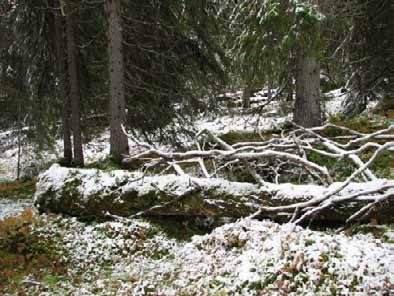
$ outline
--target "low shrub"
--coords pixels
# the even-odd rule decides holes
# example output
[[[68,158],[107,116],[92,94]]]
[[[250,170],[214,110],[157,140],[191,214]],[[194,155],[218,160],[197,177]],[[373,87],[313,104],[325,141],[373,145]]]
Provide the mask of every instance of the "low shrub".
[[[31,275],[38,279],[42,278],[46,273],[55,274],[63,273],[65,270],[56,252],[52,242],[42,237],[34,231],[34,226],[40,223],[36,218],[32,209],[27,209],[18,216],[4,219],[0,223],[0,293],[8,291],[14,291],[18,289],[20,281],[27,275]]]

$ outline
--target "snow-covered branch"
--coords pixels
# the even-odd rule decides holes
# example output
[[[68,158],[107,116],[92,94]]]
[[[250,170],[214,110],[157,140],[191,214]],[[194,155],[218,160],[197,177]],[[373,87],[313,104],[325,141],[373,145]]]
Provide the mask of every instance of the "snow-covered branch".
[[[210,131],[202,130],[196,136],[196,143],[203,137],[211,144],[210,149],[204,150],[199,149],[182,152],[171,152],[159,150],[145,143],[140,145],[146,149],[143,153],[126,157],[124,162],[128,163],[143,159],[158,165],[165,163],[169,165],[191,162],[197,163],[201,171],[199,175],[204,177],[217,176],[218,171],[224,168],[228,169],[233,165],[242,165],[259,186],[269,187],[269,182],[280,183],[280,177],[290,173],[303,175],[308,175],[315,182],[325,185],[330,185],[334,181],[327,168],[307,158],[310,153],[318,154],[324,157],[340,160],[347,158],[354,163],[355,169],[346,180],[337,186],[331,187],[324,192],[307,200],[275,206],[263,206],[254,215],[255,217],[267,215],[286,213],[297,223],[301,223],[314,217],[322,212],[339,205],[357,201],[361,198],[364,202],[368,200],[369,204],[364,206],[367,210],[359,209],[363,214],[377,208],[377,201],[380,200],[379,196],[386,196],[394,187],[394,182],[381,183],[370,167],[386,149],[394,147],[394,141],[384,143],[384,140],[394,139],[393,126],[368,134],[361,133],[349,128],[329,123],[323,126],[309,129],[295,125],[294,130],[268,140],[259,142],[242,142],[231,145]],[[342,192],[351,184],[358,181],[360,177],[365,181],[376,181],[375,187],[354,193],[343,195]],[[344,135],[342,137],[330,138],[325,135],[329,129],[336,129]],[[215,163],[213,172],[209,172],[205,163],[208,159]],[[361,155],[372,150],[374,152],[366,162]],[[182,176],[185,172],[179,168],[174,170]],[[383,198],[386,202],[392,198]],[[273,177],[267,180],[267,175]],[[350,221],[356,220],[351,216]]]

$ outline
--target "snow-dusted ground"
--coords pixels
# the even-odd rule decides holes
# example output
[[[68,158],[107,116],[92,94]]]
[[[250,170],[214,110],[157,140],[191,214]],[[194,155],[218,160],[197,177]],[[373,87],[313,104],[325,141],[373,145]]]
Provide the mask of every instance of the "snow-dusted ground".
[[[349,94],[349,91],[345,89],[341,88],[327,92],[322,95],[327,99],[323,102],[323,110],[326,114],[327,116],[331,116],[335,115],[340,112],[343,107],[344,100],[346,99]],[[373,109],[376,105],[378,101],[369,101],[367,106],[367,110],[366,111],[368,112]]]
[[[329,116],[335,115],[337,113],[341,110],[341,107],[343,102],[349,93],[341,89],[336,89],[327,93],[324,94],[326,100],[324,103],[323,109],[325,113]]]
[[[267,104],[268,99],[267,90],[261,90],[253,95],[250,99],[253,108],[258,109],[260,105],[265,107],[261,111],[254,114],[241,114],[239,107],[228,109],[227,114],[211,118],[204,116],[197,120],[195,124],[197,130],[207,129],[219,135],[231,132],[245,133],[258,131],[263,132],[267,131],[278,130],[286,121],[291,120],[291,114],[285,116],[279,113],[280,107],[278,101],[273,101]],[[235,106],[242,106],[242,92],[238,91],[233,93],[227,93],[221,96],[225,98],[224,105],[229,101]]]
[[[27,295],[227,295],[389,295],[390,285],[394,285],[394,253],[390,245],[368,235],[348,235],[313,231],[290,224],[281,225],[271,222],[246,219],[217,228],[210,234],[192,237],[190,242],[179,241],[167,237],[153,226],[146,222],[138,220],[131,220],[127,223],[109,222],[86,225],[71,218],[51,218],[43,216],[45,222],[39,232],[49,237],[58,237],[58,247],[64,250],[63,257],[68,267],[68,274],[55,284],[42,283],[27,288]],[[37,291],[46,291],[41,294]]]
[[[63,146],[61,140],[56,140],[53,146],[53,149],[41,151],[37,154],[34,145],[27,145],[22,147],[21,167],[23,172],[29,175],[33,174],[33,175],[42,170],[48,168],[48,164],[61,158],[63,153]],[[90,142],[83,145],[85,161],[88,164],[106,158],[109,154],[109,131],[104,131],[103,133]],[[3,151],[0,150],[0,181],[10,180],[14,180],[16,177],[18,150],[15,145]],[[130,143],[131,145],[135,145],[135,143]]]
[[[32,200],[25,200],[5,199],[1,199],[0,197],[0,220],[4,220],[3,219],[11,216],[15,216],[27,208],[29,208],[33,206],[33,204]]]
[[[217,118],[211,121],[207,121],[206,119],[198,120],[196,123],[198,130],[206,129],[212,131],[216,134],[226,134],[230,132],[239,132],[244,133],[257,131],[261,132],[275,130],[279,130],[284,123],[290,119],[290,116],[282,117],[278,116],[266,117],[259,115],[226,115]]]

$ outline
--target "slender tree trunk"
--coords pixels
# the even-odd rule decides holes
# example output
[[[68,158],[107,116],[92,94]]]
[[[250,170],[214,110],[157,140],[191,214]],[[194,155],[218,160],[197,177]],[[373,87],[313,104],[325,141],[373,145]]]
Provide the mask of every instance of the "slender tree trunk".
[[[108,18],[108,45],[109,67],[110,91],[110,155],[117,161],[121,161],[123,154],[129,153],[128,140],[122,128],[122,124],[124,124],[126,119],[125,106],[124,75],[124,64],[122,48],[122,24],[120,6],[121,5],[120,0],[107,0],[105,6]]]
[[[249,108],[250,106],[250,98],[252,95],[252,91],[250,87],[248,86],[247,86],[243,89],[242,98],[242,102],[243,108]]]
[[[66,20],[67,48],[67,54],[68,76],[70,88],[69,91],[71,110],[71,123],[73,135],[74,161],[75,165],[80,166],[84,166],[84,161],[82,145],[81,128],[80,101],[80,89],[78,73],[77,50],[75,38],[75,31],[74,8],[71,1],[67,1],[66,4],[67,11]]]
[[[295,123],[304,127],[320,126],[321,122],[320,93],[320,65],[316,58],[305,56],[301,54],[298,58],[296,78],[296,98],[294,110],[294,121]]]
[[[352,79],[350,87],[351,91],[347,96],[342,105],[343,109],[342,113],[345,118],[351,118],[356,116],[362,113],[366,109],[367,105],[368,93],[366,85],[366,80],[363,73],[356,73]]]
[[[57,96],[63,103],[62,121],[63,125],[63,139],[64,153],[63,155],[64,159],[63,161],[65,166],[70,166],[72,162],[72,144],[71,140],[70,117],[70,105],[69,96],[66,95],[66,83],[65,79],[66,75],[65,58],[65,54],[64,49],[65,45],[64,38],[64,26],[62,18],[60,14],[60,6],[61,4],[59,0],[56,0],[55,8],[59,10],[59,11],[55,10],[54,14],[55,24],[56,67],[58,83],[57,88]]]
[[[16,98],[18,103],[17,126],[18,131],[17,140],[17,176],[16,176],[18,181],[19,180],[21,176],[21,169],[22,147],[22,125],[23,127],[22,118],[22,113],[24,90],[24,70],[23,72],[24,66],[23,61],[21,58],[18,63],[17,72],[17,82],[16,86],[18,91],[17,94]]]
[[[273,82],[271,78],[270,78],[268,82],[267,97],[267,98],[269,102],[272,98],[273,94],[272,95],[273,87]]]
[[[21,172],[21,152],[22,142],[21,144],[22,138],[22,124],[21,113],[22,103],[22,99],[19,95],[18,100],[18,134],[17,143],[18,147],[17,156],[17,180],[21,179],[20,178]]]

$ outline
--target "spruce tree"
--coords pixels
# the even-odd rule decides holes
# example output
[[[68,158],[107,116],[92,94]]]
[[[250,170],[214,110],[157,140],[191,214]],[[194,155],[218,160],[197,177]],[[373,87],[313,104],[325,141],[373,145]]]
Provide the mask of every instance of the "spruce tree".
[[[345,15],[349,15],[351,22],[351,37],[348,42],[349,49],[347,53],[350,78],[350,94],[344,103],[345,117],[351,117],[357,115],[363,111],[366,107],[368,100],[381,98],[392,99],[394,94],[394,71],[392,66],[394,63],[394,55],[393,51],[394,45],[393,29],[394,25],[394,6],[391,1],[378,0],[374,1],[360,0],[353,0],[348,8],[340,12]]]
[[[237,33],[231,49],[231,53],[239,67],[246,70],[240,71],[242,79],[247,88],[258,83],[267,84],[273,81],[277,81],[277,87],[289,84],[294,76],[296,79],[296,99],[294,117],[295,122],[304,126],[312,126],[321,124],[319,83],[320,75],[319,65],[320,51],[320,24],[323,18],[316,5],[308,1],[301,2],[291,1],[268,0],[263,2],[255,0],[245,0],[236,2],[230,16],[232,26]],[[291,75],[287,75],[292,68],[296,64],[296,71]],[[226,2],[233,3],[230,0]]]

